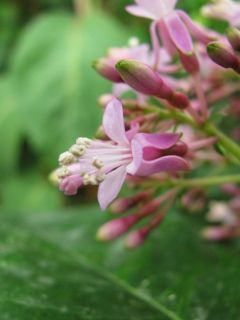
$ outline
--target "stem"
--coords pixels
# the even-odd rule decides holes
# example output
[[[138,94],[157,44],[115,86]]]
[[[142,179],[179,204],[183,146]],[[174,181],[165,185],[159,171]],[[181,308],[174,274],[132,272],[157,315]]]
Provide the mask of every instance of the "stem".
[[[171,183],[175,186],[184,188],[189,187],[205,187],[218,185],[222,184],[235,183],[240,183],[240,175],[228,175],[226,176],[217,176],[200,178],[188,179],[183,179],[173,180],[169,183]]]
[[[213,135],[218,138],[219,143],[221,144],[224,149],[230,153],[237,159],[240,161],[240,146],[230,138],[221,131],[211,123],[206,123],[203,129],[206,133],[210,135]]]

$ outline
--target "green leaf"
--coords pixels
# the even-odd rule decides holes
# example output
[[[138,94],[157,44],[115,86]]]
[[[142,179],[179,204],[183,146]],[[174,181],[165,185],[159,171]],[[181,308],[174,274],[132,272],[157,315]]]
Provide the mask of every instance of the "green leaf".
[[[69,210],[65,213],[33,214],[28,216],[4,215],[4,222],[0,228],[2,248],[2,276],[6,280],[0,284],[6,286],[0,292],[0,300],[3,300],[2,311],[13,315],[11,319],[15,320],[13,313],[18,308],[21,312],[21,319],[28,320],[29,310],[33,319],[53,319],[62,319],[61,317],[69,319],[145,319],[157,320],[174,319],[237,319],[239,314],[238,301],[240,285],[237,279],[240,265],[238,243],[230,245],[215,245],[207,243],[200,239],[198,234],[201,228],[196,217],[189,217],[173,212],[141,249],[131,252],[124,250],[121,240],[108,244],[97,243],[94,238],[95,230],[106,218],[106,214],[99,213],[96,207],[83,207],[79,210]],[[62,307],[70,313],[61,314]],[[39,283],[39,278],[43,277],[45,283]],[[87,314],[82,313],[87,310]]]
[[[0,307],[2,319],[12,319],[37,320],[48,319],[89,320],[102,319],[106,320],[121,319],[138,320],[155,319],[162,320],[166,319],[181,320],[176,315],[147,296],[140,293],[111,274],[103,271],[97,266],[86,261],[83,256],[75,253],[48,239],[40,229],[31,228],[27,222],[22,222],[16,217],[11,215],[5,217],[0,226],[1,241],[0,260],[0,275],[6,280],[1,282],[0,289]],[[50,220],[54,217],[50,215]]]
[[[24,172],[24,174],[16,174],[8,178],[4,183],[4,187],[2,188],[1,199],[1,208],[5,210],[17,210],[25,213],[34,211],[47,210],[55,210],[60,208],[63,203],[63,196],[61,192],[56,187],[51,185],[47,179],[39,173],[30,171],[28,172]]]
[[[20,145],[22,137],[22,124],[20,120],[17,103],[14,94],[10,77],[5,76],[5,77],[0,78],[0,99],[1,103],[0,114],[0,142],[2,153],[1,151],[0,164],[0,173],[2,177],[14,170],[18,165]]]
[[[34,151],[40,155],[43,162],[49,164],[53,168],[59,153],[64,151],[72,144],[78,136],[92,136],[97,128],[101,123],[101,112],[97,105],[98,96],[111,89],[110,83],[99,77],[91,67],[91,61],[105,54],[105,50],[110,46],[121,46],[127,42],[127,34],[124,29],[103,13],[96,12],[86,17],[79,19],[67,13],[56,13],[41,16],[28,25],[21,36],[12,59],[10,69],[14,82],[14,89],[19,108],[18,112],[19,118],[23,121],[26,135]]]

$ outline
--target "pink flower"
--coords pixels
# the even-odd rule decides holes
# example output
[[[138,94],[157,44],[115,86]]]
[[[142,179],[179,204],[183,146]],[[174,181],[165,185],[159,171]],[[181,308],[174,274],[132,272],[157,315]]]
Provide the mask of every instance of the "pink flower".
[[[211,4],[210,4],[203,6],[202,11],[203,15],[207,16],[208,17],[214,18],[227,21],[232,26],[236,26],[234,27],[240,26],[240,4],[235,2],[236,1],[228,0],[216,0]]]
[[[161,172],[175,173],[189,168],[188,164],[183,157],[187,151],[187,145],[180,141],[180,135],[171,133],[152,134],[138,133],[136,126],[128,131],[125,130],[122,105],[119,100],[114,98],[108,104],[105,110],[103,118],[103,127],[105,132],[109,139],[108,141],[92,140],[85,138],[78,138],[76,142],[69,150],[60,155],[59,160],[61,167],[58,171],[58,176],[60,180],[60,188],[65,194],[70,195],[76,194],[78,189],[84,185],[99,185],[98,194],[98,200],[103,211],[116,198],[126,178],[127,174],[141,176],[146,176]]]
[[[190,33],[191,32],[197,40],[206,44],[210,41],[211,38],[217,35],[207,30],[193,22],[189,16],[184,12],[180,10],[176,10],[175,7],[177,0],[135,0],[136,5],[131,5],[126,7],[126,10],[133,15],[148,18],[156,22],[156,28],[158,29],[160,37],[165,47],[168,51],[170,55],[173,55],[177,49],[183,53],[188,55],[193,52],[193,45]]]

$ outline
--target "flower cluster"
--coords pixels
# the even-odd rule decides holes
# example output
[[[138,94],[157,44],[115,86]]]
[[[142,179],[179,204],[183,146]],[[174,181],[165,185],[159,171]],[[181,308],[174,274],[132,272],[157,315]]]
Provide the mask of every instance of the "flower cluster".
[[[240,73],[240,31],[238,27],[240,19],[240,5],[230,0],[219,0],[204,7],[201,12],[206,16],[227,20],[230,26],[225,37],[194,22],[186,12],[176,9],[177,0],[135,0],[135,4],[125,7],[128,13],[151,20],[150,27],[151,44],[140,44],[138,38],[132,37],[126,47],[108,49],[107,55],[93,62],[94,69],[103,77],[113,83],[112,92],[105,94],[99,98],[99,103],[103,109],[103,121],[94,139],[78,137],[74,144],[59,156],[59,168],[54,172],[60,189],[67,195],[76,195],[80,188],[90,185],[98,187],[98,200],[102,210],[109,209],[117,217],[100,228],[97,235],[100,240],[107,241],[114,239],[134,228],[127,236],[125,243],[128,248],[134,248],[141,245],[152,231],[161,223],[172,206],[175,198],[181,197],[183,205],[195,211],[206,210],[208,199],[207,188],[216,185],[229,186],[230,182],[235,184],[231,191],[235,190],[234,198],[227,204],[217,203],[211,205],[209,217],[223,221],[223,226],[212,227],[204,231],[204,237],[215,240],[228,238],[240,235],[239,204],[239,189],[237,185],[240,181],[240,175],[224,175],[228,167],[239,166],[240,160],[240,147],[236,141],[240,135],[239,129],[240,101],[238,95],[240,84],[235,73]],[[227,115],[232,125],[230,132],[224,133],[215,125]],[[218,168],[218,175],[201,177],[205,167]],[[131,196],[124,198],[118,197],[124,182],[131,191]],[[139,228],[135,228],[141,220],[145,221]],[[127,98],[130,91],[132,98]]]

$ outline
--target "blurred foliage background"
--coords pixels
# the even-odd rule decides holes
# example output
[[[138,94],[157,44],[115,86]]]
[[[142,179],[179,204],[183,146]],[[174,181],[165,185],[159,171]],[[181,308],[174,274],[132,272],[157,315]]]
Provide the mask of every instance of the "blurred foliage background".
[[[218,320],[235,319],[239,318],[239,283],[237,279],[239,271],[239,245],[222,246],[205,243],[197,236],[203,224],[201,218],[173,211],[165,223],[139,251],[129,253],[124,250],[120,240],[108,245],[97,243],[94,237],[95,231],[108,217],[93,204],[95,197],[88,193],[72,198],[65,198],[48,180],[49,175],[57,165],[57,157],[79,136],[90,136],[94,134],[101,120],[101,112],[97,105],[98,96],[110,90],[112,85],[99,77],[91,67],[91,62],[104,54],[108,47],[125,45],[131,36],[137,36],[143,41],[148,41],[148,21],[129,16],[123,9],[132,0],[0,0],[0,167],[0,204],[1,208],[0,239],[0,273],[2,280],[0,286],[0,309],[1,319],[40,320],[44,319],[65,320],[104,320],[162,320],[171,319]],[[179,0],[178,6],[184,8],[194,18],[223,31],[226,25],[211,21],[207,21],[199,16],[199,9],[207,0]]]

